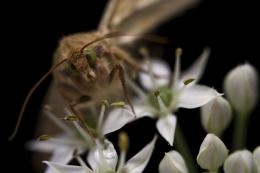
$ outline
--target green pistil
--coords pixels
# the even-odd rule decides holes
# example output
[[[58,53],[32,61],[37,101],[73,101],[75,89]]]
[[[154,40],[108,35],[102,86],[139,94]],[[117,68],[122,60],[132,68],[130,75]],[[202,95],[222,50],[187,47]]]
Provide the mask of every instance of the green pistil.
[[[170,88],[165,86],[159,88],[153,92],[149,93],[148,97],[148,101],[150,105],[158,110],[160,110],[160,108],[157,97],[159,95],[166,107],[170,106],[171,103],[173,99],[172,92]]]

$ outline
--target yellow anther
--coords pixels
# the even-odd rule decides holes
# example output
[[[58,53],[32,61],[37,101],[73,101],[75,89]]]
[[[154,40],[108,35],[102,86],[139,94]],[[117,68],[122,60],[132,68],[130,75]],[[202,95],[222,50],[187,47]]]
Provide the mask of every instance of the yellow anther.
[[[121,101],[117,101],[119,102],[114,102],[110,104],[112,106],[121,107],[125,106],[125,102]]]
[[[191,78],[189,79],[188,79],[182,82],[185,84],[186,85],[187,85],[194,81],[196,79]]]
[[[129,147],[129,138],[127,133],[125,132],[120,132],[119,135],[118,145],[120,149],[120,150],[125,151],[127,151]]]
[[[40,141],[45,141],[49,140],[50,136],[46,134],[39,136],[38,139]]]

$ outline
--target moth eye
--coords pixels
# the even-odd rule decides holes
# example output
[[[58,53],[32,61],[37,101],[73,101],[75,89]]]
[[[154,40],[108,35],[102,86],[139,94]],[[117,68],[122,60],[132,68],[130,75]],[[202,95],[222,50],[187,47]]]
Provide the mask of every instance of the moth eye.
[[[78,73],[74,65],[70,63],[67,63],[66,66],[65,70],[62,72],[66,75],[70,75],[77,76],[78,74]]]
[[[89,63],[91,67],[92,66],[95,64],[96,60],[96,52],[94,50],[90,49],[85,49],[83,53],[84,53],[84,55]]]

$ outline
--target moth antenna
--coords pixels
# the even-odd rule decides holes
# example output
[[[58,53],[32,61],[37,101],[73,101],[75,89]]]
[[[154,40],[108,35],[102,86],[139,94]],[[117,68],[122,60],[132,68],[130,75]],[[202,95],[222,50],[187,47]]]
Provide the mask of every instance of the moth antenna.
[[[82,52],[84,49],[92,44],[96,43],[103,40],[116,37],[134,37],[138,39],[146,40],[152,42],[163,44],[165,44],[169,42],[168,38],[154,35],[132,35],[128,33],[122,32],[111,32],[113,33],[109,33],[88,43],[83,46],[80,50]]]
[[[65,59],[63,60],[52,67],[48,72],[44,74],[44,76],[39,79],[37,83],[35,83],[33,87],[30,90],[25,99],[21,109],[18,117],[17,120],[15,127],[12,133],[8,139],[10,141],[14,139],[19,129],[21,123],[22,117],[23,119],[24,112],[27,106],[28,102],[32,95],[39,86],[53,71],[59,66],[68,60],[69,59]]]

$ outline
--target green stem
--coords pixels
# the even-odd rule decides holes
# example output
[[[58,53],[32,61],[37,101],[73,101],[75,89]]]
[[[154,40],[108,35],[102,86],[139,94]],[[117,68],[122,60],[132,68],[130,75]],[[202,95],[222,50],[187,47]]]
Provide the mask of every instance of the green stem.
[[[235,115],[234,131],[233,132],[233,152],[234,150],[243,149],[246,145],[246,140],[248,125],[249,116],[247,114],[241,113],[239,115],[238,113],[236,117]]]
[[[183,133],[182,132],[181,128],[177,124],[175,135],[175,139],[176,139],[175,143],[177,150],[181,153],[184,158],[184,160],[185,160],[189,170],[189,172],[196,173],[198,172],[196,164],[194,161],[192,154],[187,143]]]

